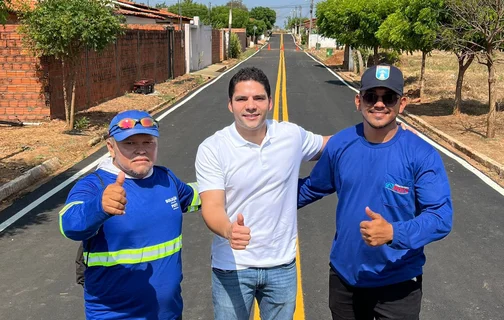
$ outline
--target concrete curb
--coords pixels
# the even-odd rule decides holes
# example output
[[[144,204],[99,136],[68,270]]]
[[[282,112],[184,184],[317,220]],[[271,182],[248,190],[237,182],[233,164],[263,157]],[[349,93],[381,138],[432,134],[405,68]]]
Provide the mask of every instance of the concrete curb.
[[[407,111],[403,111],[403,115],[417,125],[437,136],[459,151],[468,156],[489,169],[497,173],[499,176],[504,178],[504,166],[490,158],[474,150],[441,131],[428,123],[419,117],[409,113]]]
[[[451,146],[487,168],[497,173],[502,178],[504,178],[504,165],[503,165],[488,157],[472,149],[445,133],[431,125],[427,122],[419,117],[412,114],[404,110],[401,116],[409,119],[410,121],[427,132],[422,132],[431,138],[434,135],[440,138]],[[349,79],[342,74],[338,73],[340,77],[344,78],[347,83],[351,84],[354,88],[358,89],[358,87],[354,81],[354,80]],[[328,66],[315,55],[309,52],[305,51],[311,56],[313,57],[323,65],[329,68]]]
[[[0,187],[0,201],[2,201],[13,194],[18,192],[28,187],[34,183],[42,178],[48,176],[52,172],[56,171],[61,165],[58,158],[52,158],[33,168],[29,170],[22,175],[13,180],[8,182]]]

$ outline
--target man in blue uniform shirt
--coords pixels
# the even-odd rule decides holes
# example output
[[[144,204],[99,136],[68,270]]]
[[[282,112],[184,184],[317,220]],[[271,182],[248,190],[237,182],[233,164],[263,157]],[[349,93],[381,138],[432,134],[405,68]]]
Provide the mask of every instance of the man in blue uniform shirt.
[[[396,118],[406,107],[407,100],[403,95],[403,74],[395,66],[379,65],[368,69],[362,77],[360,91],[355,98],[356,108],[363,115],[364,122],[343,130],[330,139],[320,159],[308,177],[300,181],[298,206],[302,207],[324,196],[337,192],[339,198],[336,213],[336,231],[330,256],[329,303],[333,319],[356,319],[360,320],[385,319],[419,319],[422,294],[422,270],[426,259],[423,249],[426,244],[443,238],[450,232],[452,225],[452,207],[449,183],[441,158],[435,149],[412,132],[398,129]]]
[[[159,130],[157,122],[145,111],[130,110],[117,114],[110,123],[107,144],[110,156],[99,165],[96,171],[77,182],[70,192],[64,208],[60,211],[60,231],[66,237],[84,243],[84,260],[86,264],[84,291],[86,319],[157,319],[170,320],[181,319],[182,311],[181,283],[182,279],[181,253],[182,241],[182,212],[198,210],[199,197],[195,186],[183,183],[166,167],[153,166],[157,158]]]

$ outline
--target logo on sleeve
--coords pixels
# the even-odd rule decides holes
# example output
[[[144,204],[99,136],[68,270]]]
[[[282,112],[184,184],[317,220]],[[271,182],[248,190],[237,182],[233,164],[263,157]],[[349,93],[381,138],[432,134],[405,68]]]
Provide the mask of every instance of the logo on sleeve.
[[[405,195],[409,193],[409,187],[403,186],[389,182],[385,183],[385,188],[392,191],[396,193]]]
[[[165,203],[170,204],[173,210],[177,210],[179,207],[178,200],[177,202],[177,197],[175,196],[171,198],[165,200]]]

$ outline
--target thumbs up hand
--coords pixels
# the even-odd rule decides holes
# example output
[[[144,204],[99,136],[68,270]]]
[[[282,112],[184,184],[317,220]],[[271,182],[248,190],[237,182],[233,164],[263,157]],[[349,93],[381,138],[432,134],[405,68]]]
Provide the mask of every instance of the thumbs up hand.
[[[244,250],[249,243],[251,238],[250,233],[250,228],[246,227],[244,223],[244,219],[243,214],[239,213],[236,221],[231,224],[228,230],[228,234],[227,238],[229,241],[231,248],[237,250]]]
[[[360,232],[364,241],[365,241],[367,245],[375,247],[383,245],[393,240],[393,229],[392,225],[383,218],[380,214],[373,211],[368,207],[366,207],[365,211],[367,215],[372,221],[362,221],[360,224]]]
[[[115,183],[108,185],[104,191],[102,197],[102,207],[105,212],[112,215],[121,215],[125,214],[125,206],[127,202],[126,197],[126,193],[123,186],[125,179],[125,172],[120,171],[117,176]]]

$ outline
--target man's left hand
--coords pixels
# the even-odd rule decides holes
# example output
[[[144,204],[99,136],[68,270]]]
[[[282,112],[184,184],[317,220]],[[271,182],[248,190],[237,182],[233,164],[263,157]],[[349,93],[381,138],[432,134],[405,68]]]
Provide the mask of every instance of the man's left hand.
[[[365,209],[366,214],[371,218],[371,221],[362,221],[360,224],[360,231],[363,239],[367,245],[375,247],[383,245],[393,240],[393,229],[392,225],[388,222],[378,213],[374,212],[367,206]]]

